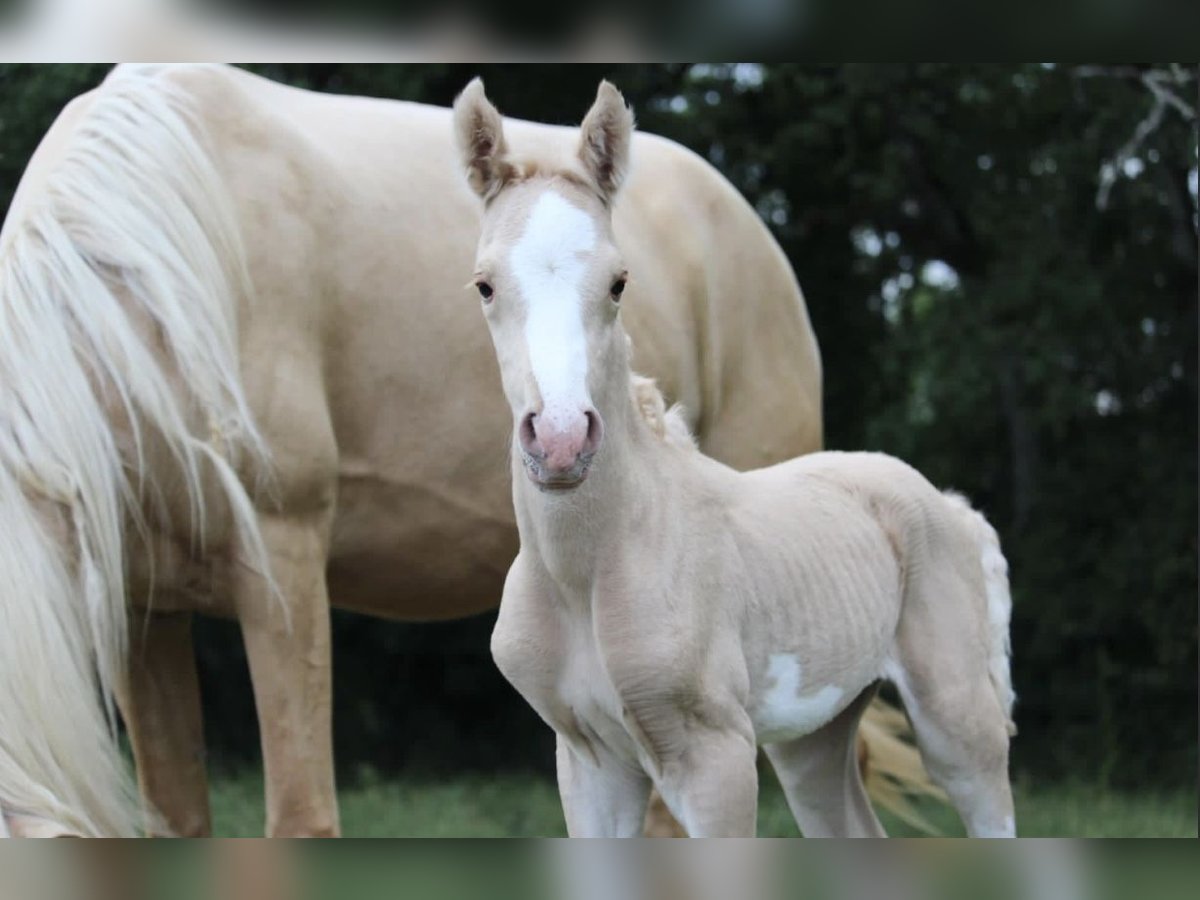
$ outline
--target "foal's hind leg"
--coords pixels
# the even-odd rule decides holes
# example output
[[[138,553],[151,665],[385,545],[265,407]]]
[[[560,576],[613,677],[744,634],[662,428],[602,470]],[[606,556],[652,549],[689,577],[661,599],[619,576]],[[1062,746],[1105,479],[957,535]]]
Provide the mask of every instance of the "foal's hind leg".
[[[211,834],[211,827],[200,694],[192,638],[192,614],[188,612],[157,612],[133,616],[129,679],[121,693],[120,708],[130,735],[143,802],[160,820],[170,834],[183,837],[201,837]]]
[[[828,724],[816,732],[791,741],[766,745],[765,750],[784,789],[790,809],[805,837],[882,837],[886,835],[869,801],[862,779],[858,756],[857,731],[860,718],[876,693],[873,686],[866,690]]]
[[[911,720],[924,763],[933,780],[946,791],[972,837],[1015,837],[1014,811],[1008,774],[1009,723],[991,684],[984,658],[963,653],[944,653],[934,646],[906,652],[902,640],[899,663],[891,663],[886,674],[896,685]]]
[[[288,616],[261,576],[243,571],[236,591],[237,609],[249,662],[259,720],[265,769],[268,836],[337,836],[339,827],[332,754],[330,614],[325,579],[330,514],[326,512],[293,517],[260,515],[261,531]]]

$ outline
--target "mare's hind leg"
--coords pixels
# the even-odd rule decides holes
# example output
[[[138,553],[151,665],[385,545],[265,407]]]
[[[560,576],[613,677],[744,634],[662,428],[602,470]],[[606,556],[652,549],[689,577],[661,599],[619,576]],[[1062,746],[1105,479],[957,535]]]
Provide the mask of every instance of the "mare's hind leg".
[[[963,821],[969,837],[1015,837],[1014,811],[1008,774],[1009,733],[1007,719],[989,679],[985,659],[962,653],[939,653],[936,648],[927,646],[916,652],[906,652],[901,643],[899,665],[892,664],[886,674],[895,683],[912,723],[920,752],[932,779],[946,791]]]
[[[259,720],[265,769],[268,836],[337,836],[339,827],[332,754],[330,613],[325,579],[330,513],[326,511],[297,517],[259,515],[261,531],[287,614],[262,577],[242,569],[239,573],[235,597],[249,663]]]
[[[882,837],[886,835],[869,801],[862,779],[857,742],[857,731],[860,718],[875,695],[873,686],[866,690],[828,724],[816,732],[791,741],[766,745],[765,750],[782,785],[791,811],[805,837]]]
[[[120,708],[130,736],[142,798],[148,809],[156,813],[168,833],[183,837],[209,836],[211,829],[201,702],[192,638],[192,613],[171,612],[132,617],[129,682],[121,693]]]

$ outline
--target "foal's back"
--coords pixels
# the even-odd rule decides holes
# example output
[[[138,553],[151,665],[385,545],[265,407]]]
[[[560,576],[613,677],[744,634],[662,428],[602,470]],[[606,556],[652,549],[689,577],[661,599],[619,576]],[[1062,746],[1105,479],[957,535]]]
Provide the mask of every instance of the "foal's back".
[[[894,642],[905,602],[945,604],[944,618],[961,619],[964,630],[975,631],[982,612],[975,600],[983,594],[980,544],[969,523],[964,522],[961,510],[917,471],[896,458],[876,453],[820,452],[743,474],[707,465],[702,466],[727,499],[729,522],[721,524],[719,540],[732,540],[729,563],[731,588],[760,618],[763,633],[793,635],[797,646],[819,658],[829,655],[829,635],[843,635],[839,656],[846,660],[886,656]],[[911,582],[914,571],[943,588],[912,599]]]

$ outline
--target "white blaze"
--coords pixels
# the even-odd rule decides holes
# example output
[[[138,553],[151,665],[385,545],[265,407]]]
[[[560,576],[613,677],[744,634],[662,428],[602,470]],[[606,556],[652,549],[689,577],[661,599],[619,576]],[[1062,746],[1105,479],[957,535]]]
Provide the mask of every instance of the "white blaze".
[[[582,286],[586,271],[586,255],[596,247],[596,227],[590,216],[554,191],[546,191],[536,202],[520,238],[511,249],[510,265],[526,305],[525,333],[532,372],[543,401],[542,415],[551,423],[567,427],[578,412],[590,405],[587,387],[588,368],[586,339],[582,315]]]
[[[801,694],[801,666],[796,654],[778,653],[770,655],[766,675],[767,685],[757,709],[755,724],[758,740],[763,743],[794,738],[811,733],[829,722],[842,708],[841,702],[844,692],[840,687],[827,684],[810,693]]]

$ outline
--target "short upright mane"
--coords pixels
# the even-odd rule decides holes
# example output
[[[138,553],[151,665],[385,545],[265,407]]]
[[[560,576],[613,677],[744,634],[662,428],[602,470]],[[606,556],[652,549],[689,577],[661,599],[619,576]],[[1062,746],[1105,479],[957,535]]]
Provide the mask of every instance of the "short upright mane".
[[[697,448],[696,442],[686,422],[683,408],[679,403],[667,408],[664,397],[653,379],[633,373],[631,377],[631,395],[635,406],[642,418],[650,427],[653,433],[668,445],[693,450]]]
[[[538,179],[547,181],[560,180],[597,196],[604,200],[597,187],[578,164],[572,164],[570,160],[554,159],[548,155],[544,157],[528,156],[504,160],[503,188]]]

